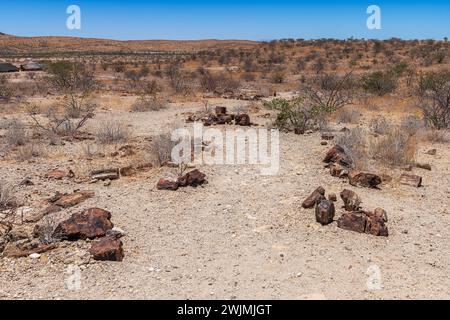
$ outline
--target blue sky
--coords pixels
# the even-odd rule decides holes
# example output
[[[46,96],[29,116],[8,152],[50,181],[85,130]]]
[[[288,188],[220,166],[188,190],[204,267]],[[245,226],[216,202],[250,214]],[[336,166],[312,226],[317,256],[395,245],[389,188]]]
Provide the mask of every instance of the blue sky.
[[[213,1],[192,0],[162,1],[125,0],[119,1],[107,0],[0,0],[2,4],[0,11],[0,32],[24,36],[33,36],[46,35],[92,37],[118,39],[236,39],[267,40],[279,38],[347,38],[352,36],[356,38],[383,38],[397,37],[408,39],[441,39],[450,35],[450,0],[440,0],[419,1],[411,0],[374,1],[354,0],[330,1],[247,0]],[[366,10],[371,3],[381,7],[382,30],[369,30],[366,26],[367,15]],[[81,6],[81,30],[67,30],[66,25],[67,14],[66,8],[72,4]]]

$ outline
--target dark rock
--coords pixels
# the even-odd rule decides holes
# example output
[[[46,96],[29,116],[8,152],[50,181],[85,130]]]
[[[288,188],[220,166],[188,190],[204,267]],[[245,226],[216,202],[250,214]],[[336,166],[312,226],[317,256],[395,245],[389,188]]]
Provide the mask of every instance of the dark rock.
[[[422,177],[416,175],[402,174],[400,178],[400,183],[404,185],[407,185],[412,186],[417,188],[422,186]]]
[[[414,165],[418,168],[430,171],[432,170],[432,168],[430,164],[422,163],[417,163]]]
[[[113,168],[111,169],[105,169],[95,170],[91,172],[91,178],[95,180],[102,180],[100,181],[109,180],[115,180],[119,179],[120,175],[119,174],[119,169]]]
[[[325,190],[323,187],[319,187],[306,199],[303,201],[302,206],[302,207],[306,209],[310,209],[314,207],[315,206],[317,202],[324,200],[325,200]]]
[[[335,193],[330,193],[332,194],[329,194],[328,198],[330,201],[337,202],[337,197]]]
[[[427,150],[426,154],[430,155],[434,155],[433,156],[437,154],[437,149],[432,149],[428,151]]]
[[[78,240],[93,239],[100,237],[104,237],[108,231],[114,227],[113,223],[110,221],[111,217],[111,212],[96,208],[92,208],[79,213],[73,214],[69,219],[62,222],[58,225],[53,233],[53,239],[74,241]]]
[[[118,262],[123,261],[124,256],[123,245],[122,241],[118,239],[111,237],[106,237],[98,241],[93,242],[91,248],[89,252],[95,260],[102,261],[116,261]]]
[[[346,213],[345,213],[339,218],[337,223],[338,227],[345,230],[352,231],[360,233],[365,233],[367,220],[366,215],[359,212],[348,212]]]
[[[322,200],[316,204],[315,213],[316,217],[316,221],[322,224],[323,225],[327,225],[333,222],[333,221],[335,214],[335,209],[334,204],[332,201],[326,200]]]
[[[251,123],[250,118],[248,114],[239,114],[235,116],[235,124],[241,126],[251,126]]]
[[[348,177],[349,170],[340,164],[334,163],[330,165],[330,174],[334,177],[344,178]]]
[[[352,186],[361,187],[373,188],[377,188],[378,185],[382,183],[382,179],[379,175],[367,172],[363,172],[354,170],[355,171],[350,171],[348,176],[349,178],[349,182]]]
[[[227,113],[227,108],[222,106],[216,106],[215,108],[215,112],[217,116],[226,115]]]
[[[349,169],[352,165],[352,161],[350,157],[346,154],[345,149],[338,145],[336,145],[328,151],[322,162],[330,164],[335,163],[341,165]]]
[[[189,186],[196,187],[206,182],[206,175],[197,169],[194,170],[189,172],[184,175],[178,179],[178,183],[180,187],[184,187]]]
[[[388,235],[388,229],[385,223],[384,217],[379,212],[377,213],[367,213],[366,216],[367,219],[365,233],[370,234],[376,236],[382,236],[387,237]]]
[[[329,141],[334,139],[334,135],[330,133],[322,133],[321,138],[323,139],[321,140],[325,140]]]
[[[176,181],[166,178],[162,178],[158,181],[157,185],[157,189],[160,190],[168,190],[175,191],[179,188],[179,184],[178,181]]]

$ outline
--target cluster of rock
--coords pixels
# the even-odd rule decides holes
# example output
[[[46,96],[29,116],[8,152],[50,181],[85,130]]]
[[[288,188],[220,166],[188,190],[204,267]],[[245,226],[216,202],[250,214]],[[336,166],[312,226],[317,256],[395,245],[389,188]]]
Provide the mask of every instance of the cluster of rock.
[[[157,186],[157,190],[170,190],[175,191],[182,187],[189,187],[187,186],[195,187],[207,183],[206,175],[197,169],[189,172],[181,176],[176,179],[166,178],[162,178],[158,181]]]
[[[329,169],[332,176],[347,179],[351,185],[356,187],[377,188],[384,181],[392,180],[392,177],[386,175],[382,175],[370,172],[361,171],[357,170],[353,170],[353,161],[350,156],[346,153],[345,149],[338,145],[334,145],[327,153],[323,161]],[[410,174],[402,174],[399,181],[401,184],[408,185],[415,187],[420,187],[422,184],[422,177]]]
[[[187,116],[186,122],[190,123],[191,122],[201,121],[204,126],[221,125],[229,124],[233,124],[240,126],[251,126],[250,116],[246,113],[230,114],[227,113],[227,107],[217,106],[215,109],[215,114],[209,114],[203,117],[198,117],[194,115]]]
[[[60,241],[65,240],[70,241],[87,240],[85,239],[98,240],[93,242],[89,252],[95,260],[106,261],[122,261],[124,256],[123,248],[123,244],[120,239],[124,234],[116,229],[114,229],[114,225],[111,221],[111,213],[105,210],[97,208],[92,208],[81,212],[73,214],[70,218],[58,224],[52,234],[51,238],[55,241]],[[45,231],[37,224],[34,230],[34,237],[42,239],[45,235]]]
[[[365,211],[361,209],[361,199],[355,192],[346,189],[341,192],[340,196],[344,204],[343,208],[347,211],[341,215],[337,222],[337,226],[342,229],[362,233],[370,234],[376,236],[388,237],[388,229],[386,225],[387,219],[387,215],[385,210],[381,208],[377,208],[372,212]],[[334,203],[338,201],[335,194],[330,194],[327,199],[325,196],[325,188],[319,187],[306,199],[302,202],[302,207],[306,209],[311,209],[315,207],[315,211],[316,221],[324,226],[334,222],[336,211]]]

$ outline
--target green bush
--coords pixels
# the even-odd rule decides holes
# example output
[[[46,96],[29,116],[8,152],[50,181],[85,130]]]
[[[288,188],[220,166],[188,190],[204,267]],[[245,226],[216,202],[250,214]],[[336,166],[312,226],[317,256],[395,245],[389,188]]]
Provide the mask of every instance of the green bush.
[[[369,93],[379,95],[377,96],[382,96],[386,94],[394,92],[397,86],[397,78],[396,74],[392,71],[376,71],[365,75],[362,79],[362,86],[365,91]]]

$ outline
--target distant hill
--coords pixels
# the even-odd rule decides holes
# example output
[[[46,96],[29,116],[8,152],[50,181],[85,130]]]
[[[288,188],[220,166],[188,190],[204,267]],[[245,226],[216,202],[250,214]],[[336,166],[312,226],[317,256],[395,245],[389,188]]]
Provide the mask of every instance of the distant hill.
[[[56,52],[122,52],[145,52],[158,51],[181,52],[192,52],[222,48],[226,49],[239,48],[251,48],[257,45],[258,42],[242,40],[198,40],[188,41],[158,40],[137,40],[123,41],[103,39],[66,37],[19,37],[4,34],[0,39],[0,47],[9,52],[18,54]]]

